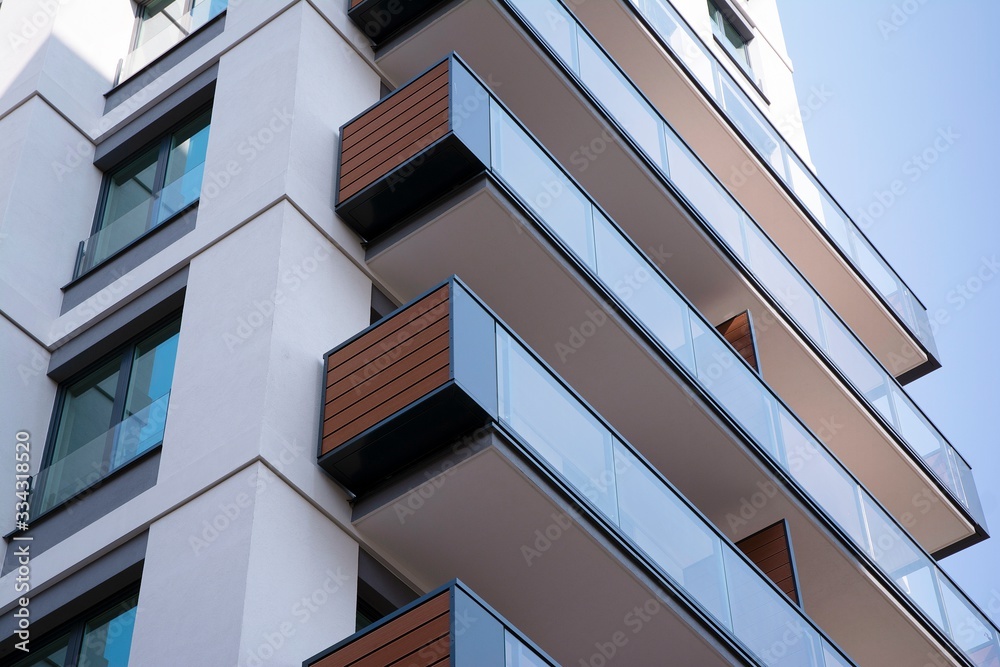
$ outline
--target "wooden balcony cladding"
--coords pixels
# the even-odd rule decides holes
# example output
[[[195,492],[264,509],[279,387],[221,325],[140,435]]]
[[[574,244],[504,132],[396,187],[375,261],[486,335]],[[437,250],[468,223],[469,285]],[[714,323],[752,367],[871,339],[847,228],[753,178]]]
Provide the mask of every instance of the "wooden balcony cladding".
[[[790,541],[785,520],[782,520],[736,543],[737,547],[749,558],[794,602],[801,605]]]
[[[749,311],[745,311],[717,326],[717,329],[747,362],[755,370],[760,371],[759,363],[757,357],[752,322]]]
[[[449,591],[446,590],[429,600],[340,648],[322,659],[312,663],[309,667],[384,667],[388,665],[395,667],[445,667],[450,664],[451,656],[450,632],[451,614]]]
[[[444,285],[328,356],[321,450],[321,455],[331,451],[398,411],[445,384],[450,378],[449,306],[450,286]]]
[[[342,130],[339,175],[338,202],[343,202],[373,184],[447,134],[449,130],[449,86],[450,60],[446,60],[430,70],[345,126]]]

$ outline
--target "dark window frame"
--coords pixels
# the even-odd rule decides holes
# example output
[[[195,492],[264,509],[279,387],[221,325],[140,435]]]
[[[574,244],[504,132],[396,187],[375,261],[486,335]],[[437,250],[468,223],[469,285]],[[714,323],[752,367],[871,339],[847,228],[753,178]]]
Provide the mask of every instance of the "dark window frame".
[[[155,138],[132,151],[124,158],[103,171],[98,200],[88,240],[104,228],[106,208],[110,194],[113,174],[137,159],[144,153],[157,148],[157,157],[153,191],[154,200],[147,215],[144,231],[126,244],[99,261],[90,263],[86,259],[93,256],[94,248],[82,249],[78,254],[74,275],[76,280],[123,253],[148,236],[199,205],[201,195],[189,204],[158,223],[155,223],[162,204],[158,196],[162,191],[166,177],[167,163],[174,135],[183,127],[207,112],[209,134],[211,130],[214,101],[214,95],[212,100],[198,107],[165,130]]]
[[[112,413],[112,421],[108,426],[109,431],[122,422],[119,417],[124,414],[124,410],[132,363],[137,346],[152,335],[175,322],[182,322],[183,310],[175,310],[129,338],[127,342],[110,351],[59,383],[54,402],[44,447],[41,463],[35,476],[52,465],[59,428],[65,412],[65,404],[68,388],[91,373],[120,356],[119,373]],[[39,514],[30,516],[33,522],[63,506],[90,489],[103,483],[110,477],[120,471],[128,468],[162,445],[162,440],[132,460],[113,470],[104,471],[105,467],[109,467],[114,444],[114,436],[108,436],[101,461],[102,477],[68,498]],[[36,489],[33,482],[31,493],[44,491],[43,487]]]
[[[44,648],[50,643],[59,639],[65,635],[69,635],[66,652],[67,656],[66,667],[78,667],[79,660],[87,625],[90,621],[132,597],[140,594],[140,582],[136,581],[88,608],[78,615],[47,632],[38,639],[32,638],[29,645]],[[1,663],[2,667],[12,667],[22,661],[31,657],[30,651],[26,654],[14,653]]]
[[[725,11],[720,4],[720,0],[707,0],[713,36],[717,42],[721,45],[728,55],[750,79],[753,83],[755,75],[750,51],[750,45],[753,40],[753,35],[747,36],[746,32],[730,18],[729,12]],[[738,55],[736,47],[732,45],[726,33],[727,26],[743,40],[742,52],[745,57],[745,63]]]

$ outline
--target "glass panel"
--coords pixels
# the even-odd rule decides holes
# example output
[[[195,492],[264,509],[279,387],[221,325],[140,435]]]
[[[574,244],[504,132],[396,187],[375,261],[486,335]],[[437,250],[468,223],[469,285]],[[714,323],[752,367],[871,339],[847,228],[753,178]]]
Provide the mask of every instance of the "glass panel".
[[[598,251],[598,276],[629,308],[649,329],[658,340],[669,350],[690,370],[694,371],[694,354],[689,335],[689,318],[688,307],[680,298],[649,266],[647,262],[600,213],[595,212],[595,233]]]
[[[779,422],[784,449],[785,467],[792,475],[827,512],[832,516],[857,544],[868,544],[860,508],[856,484],[828,451],[819,444],[791,414],[782,405],[779,409]]]
[[[87,266],[92,266],[102,261],[143,234],[148,227],[150,212],[154,196],[158,148],[153,147],[111,174],[107,199],[102,213],[99,232],[92,238],[87,257]]]
[[[776,401],[765,389],[758,376],[746,366],[732,347],[713,330],[696,320],[692,324],[698,378],[702,383],[759,444],[768,448],[774,456],[779,450],[772,422],[772,410]]]
[[[168,393],[146,407],[42,470],[36,476],[32,485],[33,493],[41,493],[41,500],[33,504],[33,511],[37,514],[45,512],[89,488],[113,470],[123,465],[162,441],[169,398]]]
[[[794,318],[821,347],[824,340],[818,319],[817,306],[818,300],[813,291],[804,281],[787,260],[782,257],[770,239],[754,225],[746,225],[750,262],[753,270],[767,287],[769,292]]]
[[[823,644],[823,655],[825,667],[853,667],[852,664],[842,657],[840,653],[824,641]]]
[[[69,386],[65,391],[61,408],[57,417],[59,426],[49,463],[54,463],[66,458],[108,431],[109,427],[120,418],[114,411],[121,361],[120,355],[108,362],[82,379]]]
[[[186,0],[154,0],[143,8],[136,43],[137,48],[146,46],[155,40],[162,39],[169,33],[184,32],[187,28],[183,27],[186,22],[185,13]]]
[[[941,588],[945,609],[950,623],[951,635],[962,649],[971,657],[975,665],[995,665],[998,658],[996,633],[987,626],[984,618],[965,603],[959,591],[949,582],[941,579]]]
[[[158,399],[167,394],[170,390],[176,355],[180,324],[178,319],[137,344],[133,358],[125,405],[125,418],[131,416],[146,408]]]
[[[500,415],[502,419],[524,438],[531,447],[612,520],[617,521],[616,495],[611,435],[593,415],[583,409],[575,398],[525,351],[504,332],[498,333],[502,383]]]
[[[124,80],[147,65],[227,8],[227,0],[194,0],[189,12],[185,12],[186,0],[152,0],[143,10],[135,46],[123,62],[119,80]]]
[[[910,304],[902,282],[862,235],[853,221],[848,218],[821,186],[816,176],[801,163],[785,140],[766,121],[760,110],[666,0],[630,0],[672,51],[689,70],[705,91],[725,109],[730,119],[744,134],[746,140],[758,150],[805,206],[829,232],[846,256],[853,259],[857,269],[893,307],[916,335],[926,337],[928,333],[920,322],[927,317],[924,310],[914,299]],[[713,16],[713,29],[738,60],[743,58],[737,46],[743,38],[732,31],[732,26],[721,28],[724,20],[710,4],[710,12]],[[915,315],[919,310],[923,317]]]
[[[657,114],[598,48],[589,37],[580,35],[580,74],[590,88],[596,93],[597,97],[608,109],[612,117],[625,127],[630,135],[642,148],[647,155],[666,170],[666,160],[661,142],[660,122]]]
[[[209,132],[210,112],[206,112],[176,132],[171,141],[171,146],[167,159],[165,181],[160,197],[160,205],[157,218],[157,224],[166,220],[198,200],[200,196]]]
[[[590,267],[594,268],[594,252],[590,216],[592,206],[573,182],[564,175],[516,123],[492,101],[493,144],[492,151],[494,169],[524,201],[575,254]]]
[[[69,636],[65,635],[50,642],[40,649],[32,649],[31,654],[19,661],[13,664],[12,667],[66,667],[67,663],[67,655]]]
[[[514,3],[525,19],[544,39],[564,62],[568,64],[573,71],[577,69],[576,48],[577,24],[567,13],[564,7],[552,0],[521,0]]]
[[[729,587],[734,632],[748,647],[768,665],[783,667],[809,666],[817,664],[818,633],[804,622],[782,594],[772,588],[759,573],[733,552],[727,551],[725,555],[725,572]]]
[[[78,667],[127,667],[135,619],[138,596],[136,595],[101,614],[87,623],[83,639]]]
[[[667,487],[640,461],[622,445],[617,445],[618,457],[622,462],[619,472],[620,527],[623,533],[660,566],[668,576],[680,584],[725,627],[732,628],[722,564],[722,544],[720,539]]]
[[[505,628],[504,632],[505,638],[505,663],[506,667],[550,667],[548,662],[542,659],[537,653],[522,642],[509,631]]]

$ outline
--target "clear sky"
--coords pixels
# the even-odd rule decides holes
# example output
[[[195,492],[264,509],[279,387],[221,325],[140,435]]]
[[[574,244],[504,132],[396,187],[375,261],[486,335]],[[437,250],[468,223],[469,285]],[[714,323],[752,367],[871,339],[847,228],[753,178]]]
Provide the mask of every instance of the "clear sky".
[[[804,122],[812,156],[821,179],[857,222],[867,217],[868,236],[940,322],[936,335],[943,367],[906,387],[916,402],[972,465],[994,538],[941,561],[943,568],[1000,625],[1000,388],[1000,220],[997,158],[1000,154],[1000,55],[995,32],[1000,22],[1000,3],[990,0],[778,0],[800,101],[814,87],[825,86],[834,96]],[[878,204],[891,201],[892,184],[897,181],[895,200],[882,209]]]

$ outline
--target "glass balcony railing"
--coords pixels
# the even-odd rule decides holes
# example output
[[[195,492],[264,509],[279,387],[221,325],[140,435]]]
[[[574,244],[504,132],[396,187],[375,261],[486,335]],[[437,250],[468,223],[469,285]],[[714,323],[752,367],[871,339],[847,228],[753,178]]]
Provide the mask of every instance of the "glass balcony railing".
[[[88,489],[111,473],[126,465],[162,442],[169,399],[169,392],[137,412],[132,414],[111,429],[38,472],[33,479],[31,487],[31,516],[35,518],[60,505]]]
[[[122,61],[118,81],[124,81],[148,65],[227,9],[228,0],[174,0],[168,3],[158,2],[152,3],[151,8],[139,8],[144,12],[140,19],[136,46]]]
[[[764,665],[843,666],[854,664],[835,647],[806,619],[802,612],[761,573],[644,460],[631,449],[506,330],[497,325],[497,371],[500,420],[581,495],[587,498],[631,543],[648,557],[658,571],[685,591],[724,628],[743,643]],[[789,638],[789,628],[795,628],[795,637]]]
[[[147,197],[134,207],[114,220],[109,222],[89,237],[80,242],[74,274],[75,279],[86,273],[146,234],[198,201],[204,174],[204,161],[188,167],[186,172],[154,195]]]
[[[978,667],[997,667],[998,630],[863,486],[745,363],[723,338],[525,130],[490,96],[490,166],[492,171],[598,283],[605,288],[657,346],[732,417],[772,462],[787,472],[870,561],[921,611],[928,624],[937,628]],[[556,448],[537,431],[543,423],[514,416],[505,402],[506,421],[559,470],[563,459],[577,462],[563,474],[572,481],[577,470],[588,471],[578,480],[616,479],[614,489],[589,488],[588,497],[628,534],[658,557],[658,549],[684,550],[687,557],[700,547],[706,555],[710,541],[675,527],[665,532],[662,509],[657,516],[658,525],[642,524],[641,498],[658,494],[654,472],[624,455],[622,448],[601,432],[595,417],[576,419],[577,426],[570,426],[572,411],[541,403],[542,384],[524,394],[532,399],[520,408],[563,434],[572,431],[571,448]],[[728,613],[735,632],[741,623],[761,622],[765,614],[742,616],[743,602],[729,600],[728,612],[721,593],[698,593],[705,606],[723,618]],[[615,461],[629,460],[637,467],[625,477]],[[663,565],[672,576],[684,573],[673,565]],[[725,567],[725,555],[710,556]],[[699,578],[696,586],[709,586],[711,580]],[[661,534],[671,537],[665,544],[657,540]],[[505,368],[505,377],[516,371]]]
[[[667,0],[628,0],[675,57],[679,59],[706,95],[715,101],[750,144],[825,231],[827,235],[899,317],[928,349],[935,353],[933,337],[926,310],[863,233],[746,93],[716,56]]]
[[[660,171],[662,177],[679,189],[718,237],[760,282],[771,296],[857,392],[910,450],[972,515],[982,527],[986,522],[969,465],[914,403],[891,374],[879,362],[709,170],[558,0],[508,0],[538,36],[593,94],[610,117]]]

